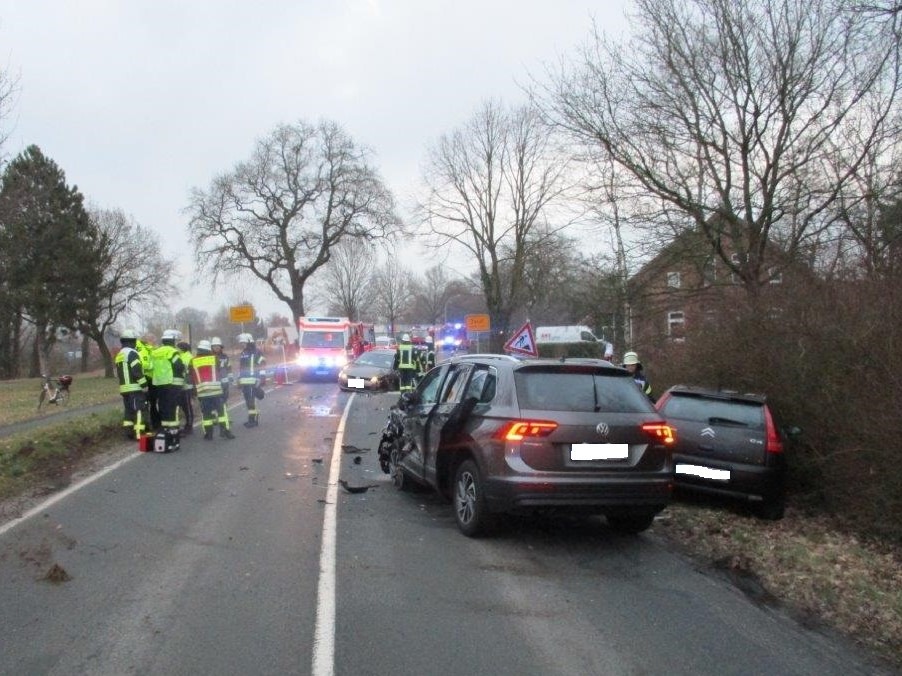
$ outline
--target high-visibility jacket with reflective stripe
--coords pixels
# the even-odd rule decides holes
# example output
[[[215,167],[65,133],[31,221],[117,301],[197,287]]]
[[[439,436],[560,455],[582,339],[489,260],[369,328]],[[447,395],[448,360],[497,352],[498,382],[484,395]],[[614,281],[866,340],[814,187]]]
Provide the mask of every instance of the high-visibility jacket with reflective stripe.
[[[163,344],[153,350],[153,384],[163,386],[176,384],[180,387],[183,382],[184,376],[184,363],[180,358],[178,350],[172,345]]]
[[[219,371],[217,355],[209,354],[207,355],[198,355],[193,358],[191,362],[191,366],[192,378],[197,390],[197,396],[200,398],[222,395],[223,391]]]
[[[255,350],[251,351],[245,350],[239,356],[239,372],[238,385],[256,385],[258,380],[259,374],[265,361],[263,355]]]
[[[403,343],[397,347],[397,356],[398,368],[402,370],[413,370],[417,368],[413,356],[413,344]]]
[[[139,355],[142,363],[142,368],[145,376],[148,380],[152,379],[153,363],[152,348],[153,347],[137,339],[135,348]]]
[[[134,348],[126,346],[120,349],[114,360],[119,382],[119,390],[121,394],[142,391],[146,384],[146,379],[144,375],[139,354]]]

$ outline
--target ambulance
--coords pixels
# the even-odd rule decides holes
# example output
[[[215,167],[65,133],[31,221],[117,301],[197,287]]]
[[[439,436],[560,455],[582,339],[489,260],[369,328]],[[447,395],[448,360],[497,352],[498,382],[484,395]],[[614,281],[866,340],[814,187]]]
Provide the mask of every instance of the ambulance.
[[[351,347],[352,325],[348,317],[327,317],[303,316],[298,319],[298,351],[296,362],[299,368],[301,378],[326,377],[336,378],[340,369],[348,363],[350,357],[348,352]]]

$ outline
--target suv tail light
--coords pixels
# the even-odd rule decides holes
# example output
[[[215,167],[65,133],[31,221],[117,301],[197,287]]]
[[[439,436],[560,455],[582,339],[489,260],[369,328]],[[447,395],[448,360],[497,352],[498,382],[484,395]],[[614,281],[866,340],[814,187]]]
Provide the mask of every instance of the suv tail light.
[[[766,433],[766,453],[782,453],[784,449],[782,441],[779,436],[771,414],[769,408],[765,405],[764,410]]]
[[[675,429],[666,423],[643,423],[641,426],[642,431],[649,435],[653,440],[666,445],[673,445],[675,442]]]
[[[513,420],[502,426],[496,434],[497,438],[507,441],[520,441],[528,437],[545,437],[549,435],[558,427],[557,423],[550,421]]]

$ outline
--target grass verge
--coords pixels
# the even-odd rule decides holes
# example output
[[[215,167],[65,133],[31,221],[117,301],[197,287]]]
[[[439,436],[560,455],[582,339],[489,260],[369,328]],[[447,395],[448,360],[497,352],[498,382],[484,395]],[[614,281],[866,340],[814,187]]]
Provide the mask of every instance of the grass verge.
[[[774,522],[762,521],[715,505],[675,501],[655,524],[654,529],[690,556],[710,566],[726,570],[738,585],[760,602],[778,602],[805,624],[832,628],[880,656],[896,668],[902,667],[902,552],[890,544],[866,540],[844,531],[836,521],[826,516],[814,516],[789,508],[783,520]]]
[[[71,482],[73,474],[83,467],[88,460],[105,452],[113,445],[122,443],[121,428],[121,414],[116,409],[100,413],[90,413],[75,419],[51,423],[38,429],[0,438],[0,500],[37,492],[42,494],[65,488]]]
[[[118,384],[115,378],[104,378],[102,371],[85,374],[76,374],[70,389],[70,398],[68,403],[63,407],[53,404],[44,404],[40,411],[36,408],[41,390],[42,379],[36,378],[0,381],[0,426],[33,419],[49,417],[67,408],[84,407],[104,403],[119,402]]]

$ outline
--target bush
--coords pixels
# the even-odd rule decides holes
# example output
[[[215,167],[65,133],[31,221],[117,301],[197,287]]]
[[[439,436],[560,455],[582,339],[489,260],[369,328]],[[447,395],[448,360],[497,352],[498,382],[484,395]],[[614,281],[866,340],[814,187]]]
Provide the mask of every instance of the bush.
[[[794,288],[783,300],[781,313],[753,301],[718,318],[717,324],[690,330],[684,344],[664,347],[652,367],[657,392],[676,382],[764,393],[784,424],[798,425],[804,431],[799,446],[789,448],[790,496],[797,506],[827,511],[839,516],[857,530],[902,542],[902,466],[897,459],[899,440],[902,436],[902,350],[902,296],[898,284],[858,282],[850,283],[814,283],[807,289]]]

